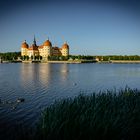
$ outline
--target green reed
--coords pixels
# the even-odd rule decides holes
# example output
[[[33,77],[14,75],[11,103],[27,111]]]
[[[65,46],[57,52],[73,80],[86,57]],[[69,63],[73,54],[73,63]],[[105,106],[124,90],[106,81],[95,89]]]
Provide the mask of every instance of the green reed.
[[[101,140],[105,139],[120,140],[133,140],[140,139],[140,91],[136,90],[137,89],[131,90],[133,89],[126,88],[125,90],[121,90],[117,92],[116,90],[110,91],[101,92],[97,94],[93,93],[91,96],[80,95],[74,99],[70,98],[55,102],[54,104],[44,110],[39,124],[38,133],[36,138],[44,139],[49,140],[79,140],[83,139],[88,140]]]
[[[83,140],[81,139],[90,140],[106,140],[104,139],[111,140],[140,140],[140,91],[136,89],[125,88],[124,90],[111,90],[103,91],[99,93],[94,93],[91,95],[80,95],[74,98],[69,98],[58,101],[46,108],[42,113],[40,119],[36,128],[30,129],[23,127],[18,127],[15,130],[13,134],[11,130],[12,135],[11,139],[7,136],[5,139],[12,140],[53,140]]]

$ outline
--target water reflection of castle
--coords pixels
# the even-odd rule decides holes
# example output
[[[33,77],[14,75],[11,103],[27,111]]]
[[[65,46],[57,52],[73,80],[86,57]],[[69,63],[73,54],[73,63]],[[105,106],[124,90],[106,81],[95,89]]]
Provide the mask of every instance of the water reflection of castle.
[[[22,83],[26,85],[35,83],[40,82],[40,84],[44,84],[46,85],[48,84],[50,80],[50,75],[51,77],[50,73],[51,69],[50,64],[34,64],[30,65],[26,64],[23,63],[21,66],[21,70],[20,72]]]
[[[52,44],[49,39],[44,42],[43,45],[37,46],[35,36],[34,39],[33,43],[29,48],[29,46],[26,42],[26,40],[22,43],[21,48],[21,56],[30,56],[28,57],[34,56],[32,57],[36,56],[40,56],[44,58],[47,58],[49,56],[68,56],[69,54],[69,45],[65,42],[62,46],[61,48],[54,46],[53,48]]]
[[[58,75],[58,77],[59,81],[63,82],[67,82],[66,81],[68,74],[68,64],[62,64],[58,65],[50,64],[34,64],[30,65],[26,64],[22,64],[21,67],[20,73],[22,86],[25,88],[23,89],[30,90],[27,88],[37,88],[38,86],[42,86],[46,87],[52,85],[55,80]],[[55,72],[58,71],[59,73]]]

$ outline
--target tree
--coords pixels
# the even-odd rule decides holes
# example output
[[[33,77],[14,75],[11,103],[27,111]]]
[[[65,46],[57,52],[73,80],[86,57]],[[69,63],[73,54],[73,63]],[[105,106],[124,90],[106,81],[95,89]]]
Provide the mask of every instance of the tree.
[[[33,60],[33,55],[31,55],[31,60]]]
[[[39,56],[40,60],[42,60],[42,56]]]

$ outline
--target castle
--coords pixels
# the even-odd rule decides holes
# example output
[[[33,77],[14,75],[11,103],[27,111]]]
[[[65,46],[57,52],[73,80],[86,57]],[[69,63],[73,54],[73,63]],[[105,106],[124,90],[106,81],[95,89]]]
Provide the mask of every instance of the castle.
[[[49,55],[50,56],[68,56],[69,54],[69,45],[66,43],[63,44],[61,48],[54,46],[53,48],[52,44],[48,38],[42,45],[38,46],[37,46],[35,37],[34,36],[34,40],[32,45],[30,47],[26,42],[26,40],[22,43],[21,48],[21,56],[28,56],[29,58],[33,57],[34,58],[36,56],[40,56],[44,59],[47,59]]]

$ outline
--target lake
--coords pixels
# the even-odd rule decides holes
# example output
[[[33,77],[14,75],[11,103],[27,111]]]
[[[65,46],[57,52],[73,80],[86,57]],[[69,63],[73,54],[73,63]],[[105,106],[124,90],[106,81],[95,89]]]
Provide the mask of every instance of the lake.
[[[82,93],[83,94],[90,94],[95,91],[99,92],[100,90],[115,89],[125,88],[127,86],[131,88],[136,88],[140,89],[140,64],[99,64],[95,63],[77,64],[47,64],[43,63],[37,64],[31,63],[33,64],[12,63],[6,64],[2,63],[4,64],[0,64],[0,97],[1,101],[0,106],[0,126],[4,125],[7,129],[11,124],[22,124],[31,126],[35,124],[39,115],[43,108],[53,103],[57,100],[69,97],[73,97],[77,96]],[[20,103],[16,103],[17,98],[24,98],[26,102]]]

